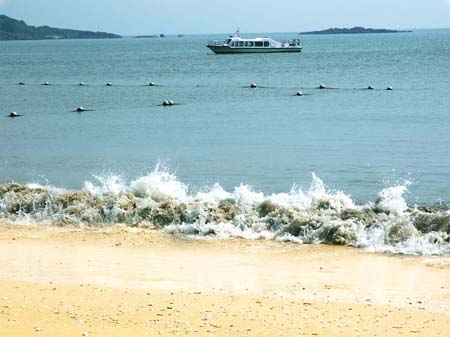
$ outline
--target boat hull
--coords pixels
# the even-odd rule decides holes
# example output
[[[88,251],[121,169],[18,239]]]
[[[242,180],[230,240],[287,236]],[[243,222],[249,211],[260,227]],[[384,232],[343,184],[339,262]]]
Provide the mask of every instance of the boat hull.
[[[227,46],[206,46],[216,54],[226,54],[249,53],[274,53],[301,52],[303,47],[295,47],[275,48],[266,48],[268,47],[257,48],[253,47],[249,48],[234,48]]]

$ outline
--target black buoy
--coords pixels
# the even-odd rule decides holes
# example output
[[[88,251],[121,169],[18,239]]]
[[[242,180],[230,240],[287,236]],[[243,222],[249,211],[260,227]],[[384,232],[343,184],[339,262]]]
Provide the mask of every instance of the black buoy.
[[[386,89],[386,90],[391,91],[393,90],[393,87],[392,86],[388,86]]]
[[[251,83],[250,86],[250,88],[257,88],[257,87],[256,83]]]
[[[304,96],[304,93],[301,91],[297,91],[296,94],[296,96]]]
[[[370,85],[369,85],[367,89],[370,90],[374,90],[374,87]]]
[[[16,113],[16,112],[13,112],[9,113],[6,117],[14,118],[24,116]]]
[[[82,86],[86,85],[83,83],[85,82],[81,82],[77,85]]]
[[[174,102],[171,100],[168,101],[169,105],[170,106],[174,105]]]
[[[45,83],[44,81],[42,85],[46,86],[50,85],[49,82],[46,81]]]
[[[170,105],[169,101],[165,101],[161,104],[164,106],[169,106]]]
[[[104,85],[107,86],[112,86],[112,83],[110,82],[108,82]]]
[[[82,107],[78,107],[76,110],[76,112],[82,112],[87,111]]]
[[[23,81],[19,82],[19,85],[25,85],[25,83],[26,82]]]
[[[156,86],[156,83],[155,82],[151,82],[150,81],[149,86]]]
[[[326,85],[324,84],[320,84],[319,89],[327,89]]]

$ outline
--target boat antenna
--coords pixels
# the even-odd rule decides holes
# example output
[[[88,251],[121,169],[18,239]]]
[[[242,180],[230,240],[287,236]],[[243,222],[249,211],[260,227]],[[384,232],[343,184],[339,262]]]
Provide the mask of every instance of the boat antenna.
[[[235,37],[239,37],[240,29],[241,28],[237,28],[237,29],[235,33]]]

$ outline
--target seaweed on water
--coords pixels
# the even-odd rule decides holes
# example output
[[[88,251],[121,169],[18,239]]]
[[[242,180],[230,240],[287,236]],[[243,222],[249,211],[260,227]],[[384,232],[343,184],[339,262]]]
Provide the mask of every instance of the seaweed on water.
[[[326,243],[330,243],[336,245],[348,245],[355,241],[356,238],[354,233],[349,229],[350,225],[343,224],[338,226],[334,225],[329,225],[323,226],[322,230],[319,234],[319,238],[322,242]]]
[[[1,185],[0,188],[0,195],[2,195],[9,192],[16,193],[20,193],[30,189],[28,187],[20,184],[14,183],[8,183],[10,184]]]
[[[389,244],[395,244],[406,241],[411,238],[417,236],[418,232],[416,228],[408,221],[402,221],[404,222],[399,222],[392,225],[388,228],[385,234],[385,242]]]
[[[268,200],[264,201],[257,207],[260,217],[264,217],[270,214],[271,213],[276,211],[278,206]]]
[[[219,202],[218,210],[222,211],[223,217],[224,220],[228,221],[232,221],[238,213],[239,212],[239,208],[234,199],[226,199]]]
[[[64,208],[68,208],[68,207],[76,205],[76,204],[85,203],[91,197],[85,192],[74,192],[70,193],[65,193],[57,197],[56,201]]]
[[[351,220],[355,220],[363,224],[367,228],[372,226],[376,224],[377,222],[377,216],[376,212],[372,209],[368,208],[365,208],[361,210],[349,209],[344,210],[339,214],[339,218],[344,221]]]
[[[145,221],[146,220],[150,220],[152,215],[153,209],[151,206],[147,206],[143,208],[137,210],[137,214],[139,217],[140,218]]]
[[[155,226],[162,228],[171,224],[177,224],[181,223],[181,219],[180,208],[176,209],[174,206],[172,201],[166,201],[161,203],[158,207],[154,209],[151,219]]]
[[[285,232],[290,234],[296,237],[304,236],[305,232],[305,228],[310,224],[310,219],[296,218],[291,221],[291,223],[285,228]]]
[[[450,235],[450,214],[441,215],[437,214],[418,214],[414,220],[414,226],[423,233],[436,232],[444,232]]]

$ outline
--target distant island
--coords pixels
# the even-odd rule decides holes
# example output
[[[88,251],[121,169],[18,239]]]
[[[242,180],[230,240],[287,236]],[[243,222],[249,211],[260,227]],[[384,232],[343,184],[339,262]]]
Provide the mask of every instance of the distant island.
[[[132,36],[134,37],[132,38],[164,38],[168,36],[162,33],[161,34],[145,35]],[[178,34],[177,37],[184,37],[184,35],[180,34]]]
[[[359,27],[355,27],[351,28],[332,28],[320,31],[317,31],[303,32],[299,34],[304,35],[319,35],[324,34],[322,35],[331,34],[359,34],[382,33],[391,33],[412,32],[410,31],[403,31],[384,29],[378,29]]]
[[[132,36],[136,39],[144,39],[160,37],[166,37],[166,35],[162,33],[161,34],[145,35]]]
[[[44,26],[36,27],[27,25],[24,21],[14,19],[4,15],[0,15],[0,40],[36,40],[59,39],[102,39],[121,38],[120,35],[102,32],[83,31],[68,29],[53,28],[48,26]]]
[[[160,34],[154,34],[152,35],[145,35],[133,36],[133,38],[159,38],[161,37]]]

